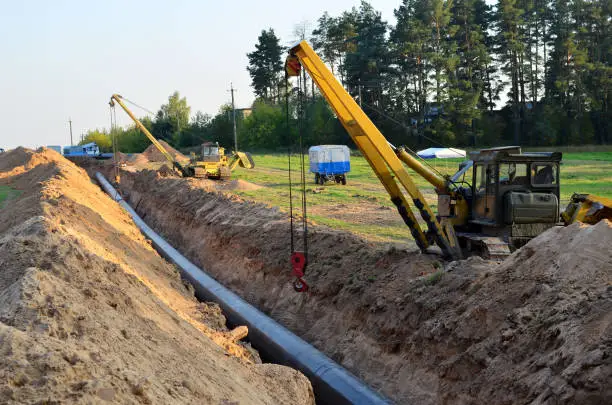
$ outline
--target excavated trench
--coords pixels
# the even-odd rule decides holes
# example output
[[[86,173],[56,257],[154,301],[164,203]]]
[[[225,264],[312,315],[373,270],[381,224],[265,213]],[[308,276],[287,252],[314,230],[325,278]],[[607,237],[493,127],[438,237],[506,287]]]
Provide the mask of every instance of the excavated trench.
[[[262,359],[292,367],[304,373],[310,380],[318,403],[322,405],[357,404],[365,403],[373,405],[389,404],[389,401],[368,387],[326,356],[239,297],[192,263],[147,225],[100,172],[94,175],[100,185],[131,217],[133,221],[161,255],[177,266],[183,279],[193,286],[196,298],[206,303],[212,301],[220,306],[229,324],[235,326],[238,334],[247,331],[249,340],[257,349]]]
[[[230,195],[207,190],[199,180],[162,177],[153,170],[138,173],[123,173],[121,187],[124,197],[146,222],[189,259],[227,287],[338,362],[374,388],[398,403],[524,403],[538,399],[543,403],[601,403],[612,396],[607,384],[612,368],[606,351],[610,349],[611,292],[593,282],[583,287],[587,298],[567,295],[568,285],[549,272],[541,257],[524,248],[501,266],[474,258],[448,265],[454,270],[446,274],[437,270],[445,265],[438,256],[372,244],[354,235],[312,225],[309,240],[310,263],[306,274],[312,289],[304,295],[292,291],[289,264],[289,226],[286,215],[277,210]],[[566,311],[577,311],[592,297],[601,305],[588,304],[586,317],[565,319],[549,309],[561,306]],[[602,333],[585,338],[576,331],[589,326]],[[608,277],[612,263],[608,260],[597,277]],[[531,270],[531,261],[541,260],[541,272]],[[588,354],[598,359],[587,364],[581,359]],[[567,367],[588,371],[567,373]]]

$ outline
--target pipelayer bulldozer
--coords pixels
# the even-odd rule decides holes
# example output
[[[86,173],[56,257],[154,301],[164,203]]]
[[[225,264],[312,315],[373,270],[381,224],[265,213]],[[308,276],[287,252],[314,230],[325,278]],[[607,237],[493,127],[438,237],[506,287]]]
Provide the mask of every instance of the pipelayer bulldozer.
[[[396,147],[389,143],[306,41],[302,41],[290,49],[286,64],[287,76],[299,76],[302,67],[307,71],[387,191],[420,249],[424,251],[433,244],[437,244],[445,256],[455,259],[461,258],[466,249],[491,258],[502,258],[510,254],[512,249],[521,245],[550,227],[561,224],[559,208],[560,189],[559,168],[562,156],[560,152],[522,153],[520,146],[503,147],[471,152],[469,160],[462,163],[454,176],[443,176],[422,163],[404,147]],[[589,195],[574,194],[566,211],[561,216],[566,225],[576,221],[593,223],[603,218],[612,218],[612,200]],[[437,215],[432,210],[404,164],[433,185],[438,196]],[[420,224],[410,207],[411,203],[418,210],[422,219]],[[422,230],[423,221],[427,228]]]
[[[191,177],[215,179],[229,179],[232,171],[239,165],[248,169],[254,168],[255,164],[251,156],[248,152],[243,152],[235,151],[233,155],[229,156],[225,154],[225,149],[217,145],[202,145],[202,153],[199,157],[194,154],[191,155],[189,164],[184,165],[177,161],[135,116],[122,100],[121,96],[117,94],[112,94],[109,105],[114,108],[115,103],[119,104],[135,123],[136,125],[164,156],[172,166],[176,170],[184,177]]]

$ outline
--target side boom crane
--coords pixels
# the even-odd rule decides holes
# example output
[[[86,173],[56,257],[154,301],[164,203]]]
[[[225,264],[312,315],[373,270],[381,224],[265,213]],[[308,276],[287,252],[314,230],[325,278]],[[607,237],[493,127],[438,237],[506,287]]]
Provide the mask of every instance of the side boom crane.
[[[113,94],[109,103],[113,108],[115,103],[120,105],[123,109],[132,119],[136,125],[174,167],[180,172],[183,177],[190,177],[214,179],[226,179],[230,178],[232,170],[239,166],[248,169],[254,168],[255,164],[251,155],[247,152],[234,151],[233,155],[230,156],[225,154],[225,148],[221,147],[217,144],[206,143],[202,145],[202,152],[199,157],[194,153],[191,154],[190,162],[184,166],[178,162],[132,113],[122,100],[124,99],[118,94]]]
[[[447,180],[422,165],[402,148],[396,148],[391,145],[335,77],[306,41],[301,41],[291,49],[286,65],[286,71],[289,76],[299,76],[300,67],[304,67],[321,92],[335,112],[338,118],[385,188],[420,249],[424,251],[434,243],[440,247],[444,255],[456,259],[461,258],[461,250],[451,221],[444,218],[439,221],[404,166],[402,161],[412,167],[419,168],[416,171],[441,191],[447,190]],[[428,229],[424,231],[411,209],[408,197],[418,210]]]
[[[175,168],[181,173],[183,177],[190,177],[191,175],[187,169],[172,157],[172,156],[163,146],[147,129],[135,116],[127,106],[123,103],[121,95],[116,94],[112,94],[109,104],[113,107],[115,103],[119,104],[122,108],[130,117],[136,125],[164,156],[172,165]]]
[[[455,259],[461,258],[462,248],[478,252],[486,257],[500,259],[510,254],[512,248],[517,248],[551,227],[561,224],[560,218],[566,225],[576,221],[594,223],[604,218],[612,219],[612,200],[585,194],[574,194],[566,211],[560,214],[560,165],[563,155],[559,152],[522,152],[519,146],[499,147],[470,152],[470,159],[461,163],[457,172],[452,176],[442,176],[419,161],[403,147],[396,147],[390,144],[326,66],[306,41],[302,41],[290,49],[286,64],[287,76],[298,76],[302,67],[307,71],[385,188],[421,250],[425,250],[435,242],[446,256]],[[404,164],[433,185],[438,196],[437,217],[433,212],[411,177]],[[410,208],[410,202],[417,208],[428,229],[424,231]],[[471,172],[471,184],[464,181],[467,172]]]

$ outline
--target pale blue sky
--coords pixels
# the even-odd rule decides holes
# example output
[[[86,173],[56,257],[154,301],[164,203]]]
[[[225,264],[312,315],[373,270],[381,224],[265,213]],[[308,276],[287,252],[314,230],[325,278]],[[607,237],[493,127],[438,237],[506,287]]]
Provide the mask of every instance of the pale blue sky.
[[[358,0],[311,0],[305,3],[274,0],[246,1],[186,1],[142,1],[0,0],[0,64],[0,115],[1,119],[0,147],[69,144],[68,117],[72,118],[75,141],[86,129],[108,127],[110,122],[107,102],[111,94],[116,92],[154,111],[177,89],[186,97],[194,114],[197,109],[213,115],[222,103],[228,102],[230,81],[237,90],[237,107],[248,107],[253,99],[248,72],[246,53],[252,51],[262,29],[273,27],[285,45],[293,41],[293,28],[305,20],[313,25],[325,10],[334,15],[359,4]],[[393,10],[400,4],[400,0],[371,0],[372,4],[389,23],[394,23]],[[119,109],[116,114],[121,125],[129,123],[129,118]]]

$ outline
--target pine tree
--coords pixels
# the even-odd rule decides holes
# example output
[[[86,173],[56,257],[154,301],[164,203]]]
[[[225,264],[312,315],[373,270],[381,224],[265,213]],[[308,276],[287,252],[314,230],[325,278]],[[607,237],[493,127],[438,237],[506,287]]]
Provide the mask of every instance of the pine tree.
[[[339,42],[341,42],[341,38],[336,37],[336,32],[339,31],[335,29],[338,24],[338,19],[332,17],[325,11],[324,14],[318,19],[317,26],[312,33],[312,41],[313,49],[318,52],[321,57],[330,67],[333,73],[335,73],[340,56]]]
[[[327,12],[318,20],[318,25],[312,33],[313,39],[313,48],[320,53],[324,61],[329,64],[334,74],[339,74],[341,81],[344,86],[346,77],[345,64],[346,54],[350,51],[354,50],[354,42],[357,11],[354,7],[352,10],[344,12],[340,17],[330,17]]]
[[[588,60],[583,84],[585,93],[584,103],[590,111],[595,138],[598,143],[606,143],[612,141],[612,112],[609,105],[612,95],[612,3],[601,1],[580,1],[575,7],[580,13],[580,24],[578,34],[579,39],[587,52]]]
[[[474,0],[473,7],[474,19],[474,24],[478,25],[482,43],[484,44],[488,57],[484,63],[485,64],[482,79],[483,83],[482,94],[480,100],[480,109],[492,112],[496,106],[496,104],[500,99],[500,93],[503,87],[502,83],[498,76],[498,69],[497,64],[494,58],[495,46],[495,37],[490,31],[494,25],[495,17],[492,8],[483,0]]]
[[[249,61],[247,68],[252,80],[252,86],[256,95],[268,101],[273,101],[275,97],[279,97],[279,85],[283,70],[283,63],[281,57],[283,50],[280,44],[279,38],[275,35],[274,30],[271,28],[267,30],[263,30],[258,38],[258,42],[255,46],[256,50],[247,54]]]
[[[397,22],[390,35],[390,45],[394,62],[396,66],[395,74],[396,82],[395,87],[400,94],[396,94],[396,108],[412,112],[418,116],[418,121],[423,122],[423,116],[429,93],[429,82],[428,78],[431,73],[431,65],[427,56],[429,51],[430,29],[422,13],[426,1],[420,0],[404,0],[398,9],[394,11]]]
[[[434,77],[436,89],[435,96],[435,101],[440,105],[444,102],[445,98],[444,92],[447,87],[446,82],[445,70],[453,69],[448,63],[453,63],[452,58],[455,52],[454,43],[447,40],[452,34],[452,29],[450,25],[453,0],[429,0],[430,23],[432,28],[433,47],[430,57],[434,67]]]
[[[353,47],[347,54],[344,63],[347,76],[347,85],[353,95],[361,95],[360,101],[381,107],[383,102],[383,91],[387,77],[390,71],[390,60],[386,38],[387,24],[382,19],[380,12],[376,11],[369,3],[362,1],[356,17],[355,31],[356,35],[353,39]]]
[[[453,6],[451,24],[453,36],[448,39],[455,42],[457,47],[456,56],[453,60],[453,69],[448,69],[449,81],[450,85],[445,109],[450,116],[454,126],[457,139],[461,140],[463,144],[476,144],[476,134],[474,130],[474,121],[480,118],[481,111],[478,107],[485,85],[490,58],[487,48],[484,42],[484,34],[482,29],[475,19],[476,13],[476,0],[456,0]]]
[[[499,38],[498,51],[502,65],[502,70],[510,79],[509,101],[512,109],[512,119],[514,128],[513,135],[513,140],[515,144],[519,145],[521,140],[520,133],[520,124],[522,112],[522,100],[521,95],[524,95],[524,91],[521,91],[521,83],[522,63],[524,52],[524,38],[522,34],[522,26],[524,25],[523,14],[523,10],[518,7],[517,0],[499,0],[497,7],[497,28],[500,33]]]

